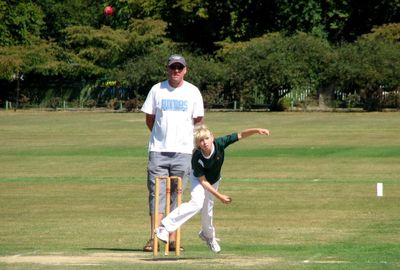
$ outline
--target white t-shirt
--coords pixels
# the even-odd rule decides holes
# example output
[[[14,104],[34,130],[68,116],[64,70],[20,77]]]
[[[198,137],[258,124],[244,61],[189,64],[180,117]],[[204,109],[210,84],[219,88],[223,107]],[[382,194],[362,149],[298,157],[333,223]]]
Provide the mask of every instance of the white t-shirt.
[[[156,116],[154,124],[149,141],[148,150],[158,152],[175,152],[191,154],[194,148],[193,129],[194,127],[193,118],[204,117],[204,109],[202,96],[198,88],[189,82],[184,81],[180,87],[176,88],[171,87],[167,80],[153,86],[147,96],[146,100],[141,109],[144,113]]]

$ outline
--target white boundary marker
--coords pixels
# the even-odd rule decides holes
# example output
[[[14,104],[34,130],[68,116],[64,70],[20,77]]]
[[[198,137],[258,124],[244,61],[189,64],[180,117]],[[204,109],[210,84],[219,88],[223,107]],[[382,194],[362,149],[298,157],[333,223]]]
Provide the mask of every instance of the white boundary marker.
[[[382,197],[383,195],[383,183],[377,183],[376,187],[377,197]]]

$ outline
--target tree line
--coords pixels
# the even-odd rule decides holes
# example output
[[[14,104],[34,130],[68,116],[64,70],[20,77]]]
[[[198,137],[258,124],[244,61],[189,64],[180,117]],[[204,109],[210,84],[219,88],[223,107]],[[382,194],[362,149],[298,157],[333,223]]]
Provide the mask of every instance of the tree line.
[[[400,3],[396,1],[316,1],[312,0],[288,1],[218,0],[214,1],[198,0],[127,0],[99,2],[92,0],[70,0],[62,1],[48,0],[26,1],[0,0],[0,107],[11,101],[14,107],[33,104],[56,107],[64,100],[77,106],[111,106],[116,108],[122,105],[130,109],[138,107],[153,84],[165,78],[165,66],[167,57],[173,53],[182,53],[187,59],[189,70],[187,79],[197,85],[202,92],[207,107],[233,108],[237,106],[243,109],[262,108],[272,110],[282,110],[314,103],[319,106],[340,107],[361,107],[368,111],[400,107]],[[103,8],[109,5],[115,10],[112,16],[103,15]]]

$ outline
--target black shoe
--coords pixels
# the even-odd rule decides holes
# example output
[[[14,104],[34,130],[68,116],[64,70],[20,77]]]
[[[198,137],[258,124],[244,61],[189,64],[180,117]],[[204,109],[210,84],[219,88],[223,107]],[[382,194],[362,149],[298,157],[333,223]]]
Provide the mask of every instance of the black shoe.
[[[154,241],[152,238],[148,240],[148,241],[143,248],[143,251],[146,252],[153,252],[153,247]],[[159,247],[158,245],[158,252],[160,248]]]
[[[176,251],[176,242],[174,241],[170,241],[169,246],[169,251]],[[180,247],[180,251],[184,251],[184,249],[181,245]]]

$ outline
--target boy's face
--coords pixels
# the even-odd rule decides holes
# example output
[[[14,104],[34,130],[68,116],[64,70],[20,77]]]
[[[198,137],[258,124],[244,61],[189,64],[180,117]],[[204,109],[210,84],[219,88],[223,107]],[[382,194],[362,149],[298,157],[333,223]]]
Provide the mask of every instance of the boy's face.
[[[196,143],[199,148],[205,153],[209,153],[208,154],[212,151],[212,147],[214,140],[214,138],[212,134],[208,131],[207,131],[198,139]]]

